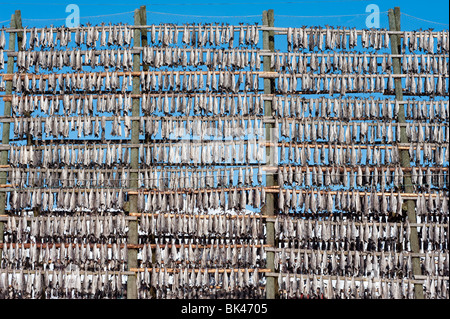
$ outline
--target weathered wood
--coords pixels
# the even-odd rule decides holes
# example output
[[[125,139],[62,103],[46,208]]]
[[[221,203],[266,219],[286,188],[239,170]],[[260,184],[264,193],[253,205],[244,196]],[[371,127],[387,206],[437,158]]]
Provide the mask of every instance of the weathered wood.
[[[274,71],[271,67],[271,58],[268,56],[263,56],[263,69],[265,73],[264,84],[264,94],[271,94],[275,92],[275,80],[276,76]],[[265,123],[266,145],[266,162],[269,166],[273,161],[272,156],[278,156],[276,149],[269,144],[271,142],[274,128],[275,128],[274,124]],[[276,193],[266,192],[265,206],[262,209],[262,214],[270,216],[274,216],[275,212]],[[274,35],[274,31],[263,31],[263,49],[271,52],[275,52]],[[266,285],[266,297],[269,299],[275,299],[277,296],[277,283],[274,278],[268,277]],[[266,222],[266,243],[272,246],[275,246],[275,239],[274,222]],[[274,12],[272,8],[271,10],[263,11],[263,26],[274,27]],[[274,258],[274,252],[266,252],[266,262],[271,271],[275,271]],[[276,179],[274,175],[265,173],[267,188],[276,185]],[[264,103],[265,116],[272,116],[272,101],[266,100]],[[273,76],[268,76],[269,74],[273,74]]]
[[[147,33],[148,35],[148,30],[143,28],[144,29],[140,29],[141,35],[141,47],[144,48],[147,46],[148,46],[148,38]],[[146,25],[147,23],[146,6],[141,6],[140,9],[140,22],[142,25]],[[149,70],[149,66],[144,64],[142,69],[143,71],[147,71]]]
[[[2,144],[5,146],[9,144],[10,134],[10,123],[2,123]],[[6,192],[0,192],[0,215],[3,215],[5,213],[6,205]],[[8,165],[8,155],[9,151],[6,149],[0,151],[0,165],[4,166]],[[16,33],[10,33],[9,38],[8,48],[11,50],[15,50],[16,37]],[[14,57],[8,57],[7,62],[7,74],[12,74],[14,71]],[[11,102],[4,102],[4,117],[11,117]],[[0,184],[6,184],[7,180],[7,171],[0,171]],[[12,94],[12,81],[6,81],[5,94]],[[0,221],[0,242],[3,242],[4,223]],[[11,17],[11,28],[16,28],[16,16],[13,14]]]
[[[390,30],[397,31],[401,31],[400,26],[400,8],[395,6],[395,10],[389,9],[388,13]],[[416,223],[417,219],[415,209],[415,202],[412,200],[406,200],[403,206],[403,210],[406,211],[410,223]],[[419,243],[417,228],[411,228],[410,243],[412,252],[417,253],[420,251],[420,241]],[[401,40],[397,35],[393,35],[390,37],[391,41],[391,50],[392,54],[401,54]],[[408,150],[400,149],[401,166],[409,169],[411,161]],[[396,100],[403,101],[402,80],[397,78],[394,79],[395,91]],[[405,175],[403,184],[405,193],[413,193],[414,189],[412,185],[412,180],[410,175]],[[413,275],[422,275],[420,261],[419,257],[412,257]],[[414,287],[415,299],[424,299],[423,286],[422,284],[415,284]],[[402,74],[400,58],[393,58],[393,74]],[[405,117],[404,105],[399,105],[398,122],[402,123],[406,122]],[[401,126],[400,133],[400,143],[408,143],[408,139],[406,135],[406,128]]]
[[[139,166],[139,147],[135,144],[139,144],[139,121],[134,119],[131,123],[131,142],[137,146],[131,148],[130,153],[130,165],[132,169],[137,169]],[[128,225],[128,234],[127,243],[132,245],[134,244],[138,244],[138,225],[137,221],[130,221]],[[137,299],[138,294],[137,292],[136,275],[129,275],[127,282],[127,299]],[[137,259],[138,249],[128,249],[127,251],[128,255],[127,266],[129,270],[137,267]],[[138,196],[133,194],[129,194],[129,203],[128,212],[131,213],[137,212],[137,206]],[[140,114],[140,98],[132,98],[132,116],[137,118]],[[132,80],[133,94],[137,94],[140,93],[140,76],[134,75]],[[133,72],[137,74],[140,69],[140,62],[141,58],[140,54],[133,54]],[[138,187],[138,172],[133,172],[129,174],[129,183],[130,187]],[[140,38],[141,34],[140,29],[135,29],[134,32],[133,46],[137,47],[140,46]],[[134,25],[141,25],[141,10],[135,8],[134,15]]]

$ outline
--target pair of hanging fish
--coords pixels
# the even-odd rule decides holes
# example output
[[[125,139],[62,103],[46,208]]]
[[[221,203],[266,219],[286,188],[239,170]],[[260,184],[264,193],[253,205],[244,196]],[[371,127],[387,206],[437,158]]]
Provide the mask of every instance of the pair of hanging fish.
[[[4,68],[5,62],[4,57],[4,53],[3,49],[0,48],[0,70],[3,70]],[[1,82],[4,82],[1,80],[0,79],[0,90],[3,86],[3,84]],[[0,91],[2,91],[1,89]]]
[[[0,33],[0,49],[2,52],[5,48],[6,42],[6,38],[5,31],[2,29]],[[3,57],[3,53],[1,56]],[[2,58],[1,60],[3,60]]]

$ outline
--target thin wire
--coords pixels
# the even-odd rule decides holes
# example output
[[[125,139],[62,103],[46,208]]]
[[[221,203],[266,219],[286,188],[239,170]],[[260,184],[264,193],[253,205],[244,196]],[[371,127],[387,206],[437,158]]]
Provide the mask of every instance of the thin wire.
[[[90,16],[80,17],[80,19],[93,18],[103,17],[119,15],[126,14],[134,13],[134,11],[129,11],[127,12],[116,13],[112,14],[104,15]]]
[[[187,15],[183,14],[167,13],[151,11],[145,11],[148,13],[158,14],[165,15],[170,15],[188,17],[209,18],[238,18],[257,17],[261,17],[261,15],[255,15],[237,16],[212,16],[194,15]]]
[[[32,19],[22,18],[23,21],[62,21],[67,19],[65,18],[59,18],[43,19]]]
[[[211,16],[193,15],[177,14],[173,13],[169,13],[150,11],[146,11],[149,13],[159,14],[164,15],[171,15],[189,17],[193,17],[214,18],[233,18],[254,17],[260,17],[260,15],[256,15],[234,16]],[[276,15],[274,16],[283,17],[306,18],[320,18],[339,17],[360,16],[365,16],[370,14],[372,13],[364,13],[362,14],[340,15],[315,16],[302,16],[280,15]],[[379,12],[382,13],[386,13],[389,11],[382,11],[384,12]]]
[[[442,23],[433,21],[427,20],[413,16],[405,13],[401,12],[401,14],[415,19],[427,22],[438,24],[442,25],[449,26],[449,24]]]
[[[358,14],[340,15],[335,15],[317,16],[299,16],[285,15],[281,15],[275,14],[275,16],[281,17],[285,17],[302,18],[320,18],[339,17],[344,17],[361,16],[365,16],[373,13],[361,13],[363,14]],[[382,11],[384,12],[379,12],[382,13],[386,13],[389,11]]]
[[[127,11],[129,12],[125,12],[110,14],[106,15],[88,16],[80,17],[80,19],[94,18],[103,17],[113,16],[127,14],[134,13],[134,11]],[[66,20],[66,18],[62,18],[44,19],[34,19],[22,18],[22,20],[29,21],[55,21]],[[8,19],[7,21],[9,21]]]

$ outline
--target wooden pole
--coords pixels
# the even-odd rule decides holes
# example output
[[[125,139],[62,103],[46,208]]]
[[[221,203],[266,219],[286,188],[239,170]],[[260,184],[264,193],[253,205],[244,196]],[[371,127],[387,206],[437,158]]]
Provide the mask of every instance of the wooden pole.
[[[2,128],[2,144],[9,145],[10,135],[10,123],[3,123]],[[0,215],[4,215],[6,207],[6,192],[0,192]],[[0,165],[8,165],[8,150],[2,150],[0,154]],[[7,74],[12,74],[14,71],[14,57],[8,57],[7,64]],[[9,43],[8,50],[15,50],[16,35],[13,33],[9,33]],[[11,101],[4,103],[4,117],[11,117]],[[7,171],[0,171],[0,184],[6,184],[7,178]],[[7,81],[6,83],[5,94],[12,94],[12,81]],[[0,242],[3,242],[4,222],[0,222]],[[16,28],[16,19],[14,13],[11,17],[11,28]]]
[[[143,48],[147,46],[148,46],[148,30],[146,29],[141,29],[141,47]],[[140,24],[143,25],[147,25],[146,5],[145,7],[144,5],[140,7]],[[152,139],[150,134],[146,132],[144,136],[144,143],[150,143]],[[152,263],[156,262],[155,248],[153,244],[151,248],[152,250]],[[145,72],[149,71],[149,65],[142,63],[142,70]],[[155,243],[155,236],[152,234],[149,239],[151,243]],[[152,287],[150,293],[154,298],[156,297],[156,293]],[[134,213],[137,214],[139,213]]]
[[[21,29],[23,28],[22,23],[21,15],[21,11],[16,9],[15,13],[16,21],[16,28]],[[17,39],[18,51],[24,51],[22,48],[24,32],[18,32],[17,35]],[[29,147],[30,146],[32,145],[37,146],[37,142],[33,144],[33,137],[31,133],[25,132],[26,138],[26,143]],[[39,208],[34,208],[33,211],[34,216],[38,216],[39,214]],[[31,120],[31,112],[25,112],[25,116]]]
[[[389,9],[388,13],[390,30],[395,31],[400,31],[400,8],[396,6],[394,10]],[[415,201],[409,199],[404,201],[403,210],[407,212],[408,219],[410,223],[417,223],[417,219],[415,209]],[[412,253],[419,253],[420,249],[420,244],[418,236],[417,228],[412,228],[410,235],[410,242]],[[398,35],[391,35],[391,52],[396,55],[401,54],[401,41]],[[395,96],[398,101],[403,101],[403,91],[401,78],[394,78],[395,92]],[[411,159],[410,158],[408,150],[399,150],[401,165],[402,168],[409,168]],[[408,173],[404,177],[404,193],[413,193],[414,189],[412,185],[412,177]],[[419,257],[412,257],[413,275],[422,275]],[[424,299],[423,288],[423,284],[415,284],[414,287],[415,299]],[[402,74],[400,58],[393,58],[393,74]],[[398,118],[398,123],[406,123],[404,105],[400,103],[399,107]],[[408,139],[406,133],[406,127],[402,126],[400,129],[400,143],[408,143]]]
[[[20,9],[15,11],[16,23],[16,27],[17,29],[21,29],[23,28],[22,24],[21,13]],[[23,39],[23,32],[18,32],[17,35],[17,39],[18,51],[25,51],[22,49]],[[27,146],[32,144],[32,135],[26,132],[25,133],[27,142]],[[24,115],[27,117],[31,118],[31,112],[26,112]]]
[[[148,46],[148,35],[147,37],[148,32],[147,29],[141,29],[141,47],[145,47]],[[141,24],[145,25],[147,24],[146,5],[145,7],[144,5],[140,7],[140,20]],[[149,70],[149,66],[143,64],[143,71],[147,71]]]
[[[130,221],[129,224],[127,243],[133,245],[138,244],[138,221]],[[127,299],[137,299],[137,294],[136,275],[129,275],[127,282]],[[127,265],[129,270],[137,267],[137,257],[138,249],[134,248],[130,249],[127,249],[128,255]],[[139,147],[138,146],[130,148],[130,165],[132,169],[137,169],[139,166]],[[132,125],[131,134],[131,142],[137,146],[139,143],[139,120],[133,120],[131,124]],[[135,213],[138,211],[137,206],[137,202],[138,196],[133,194],[132,195],[128,194],[129,203],[128,208],[129,213]],[[140,114],[140,98],[132,98],[132,116],[137,118]],[[140,91],[140,80],[138,76],[133,76],[132,85],[133,94],[138,94]],[[128,175],[130,176],[129,184],[131,188],[137,188],[138,176],[138,172],[132,172]],[[133,54],[133,72],[138,72],[140,69],[140,54]],[[141,34],[140,29],[134,29],[134,35],[133,46],[136,47],[140,46],[140,38]],[[136,26],[141,24],[141,9],[135,9],[134,14],[134,22]]]
[[[142,47],[144,47],[148,46],[148,35],[147,37],[148,32],[147,29],[142,29],[141,32],[141,43]],[[141,6],[140,9],[141,19],[141,23],[144,25],[148,24],[147,23],[146,6]],[[145,143],[149,143],[151,140],[151,136],[150,134],[146,132],[144,137]],[[143,63],[143,69],[141,69],[145,72],[149,70],[149,65]]]
[[[271,140],[274,124],[270,123],[265,123],[266,140],[268,143],[266,147],[266,163],[269,167],[272,161],[272,157],[277,155],[277,148],[273,148],[269,143]],[[275,216],[275,204],[277,193],[266,192],[265,205],[262,209],[262,214],[270,216]],[[267,50],[271,52],[275,52],[274,43],[274,31],[263,31],[263,50]],[[266,287],[266,297],[269,299],[275,299],[278,290],[276,286],[277,283],[275,279],[276,278],[268,277]],[[266,222],[266,236],[267,244],[271,246],[275,246],[275,239],[274,222]],[[263,16],[262,18],[264,26],[273,27],[274,25],[274,10],[272,9],[263,12]],[[275,83],[273,78],[264,78],[264,94],[272,94],[275,90]],[[274,252],[267,252],[266,258],[267,266],[273,271],[275,271],[274,258]],[[263,72],[273,72],[274,70],[270,67],[271,63],[271,58],[268,56],[263,56]],[[264,116],[272,116],[272,101],[266,100],[264,103]],[[269,187],[276,185],[275,173],[271,174],[266,174],[266,186]]]

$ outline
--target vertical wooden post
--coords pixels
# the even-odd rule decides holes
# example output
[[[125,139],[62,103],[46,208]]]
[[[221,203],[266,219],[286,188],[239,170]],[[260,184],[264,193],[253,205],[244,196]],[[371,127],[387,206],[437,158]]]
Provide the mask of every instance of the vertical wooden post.
[[[263,215],[274,216],[275,214],[275,193],[266,192],[265,205],[262,209]],[[263,49],[274,52],[274,31],[263,31]],[[275,299],[277,294],[276,281],[276,277],[268,277],[266,287],[266,297],[269,299]],[[268,245],[275,246],[275,241],[274,222],[266,222],[266,237]],[[274,27],[274,13],[273,8],[267,11],[263,11],[263,26]],[[272,94],[274,91],[274,79],[265,78],[264,81],[264,94]],[[275,270],[274,265],[274,252],[266,252],[267,267],[273,272]],[[263,71],[274,71],[271,67],[271,56],[263,56]],[[268,100],[264,100],[264,116],[272,116],[272,101]],[[266,140],[270,142],[274,125],[274,124],[265,123]],[[276,185],[276,180],[274,174],[266,174],[266,186],[272,186]],[[277,156],[277,152],[272,154],[270,146],[266,146],[266,161],[272,156]]]
[[[141,6],[140,9],[140,24],[143,25],[147,25],[146,6]],[[147,34],[149,32],[145,29],[140,29],[141,31],[141,46],[144,47],[148,45],[148,39]],[[143,71],[148,71],[149,67],[148,65],[144,65],[143,63]]]
[[[138,224],[137,220],[130,220],[129,222],[127,244],[138,244]],[[137,294],[136,275],[128,275],[127,286],[127,299],[137,299]],[[130,163],[131,169],[136,170],[139,166],[139,147],[137,146],[130,149]],[[131,139],[131,143],[138,146],[139,140],[139,120],[132,120]],[[132,248],[127,250],[128,252],[128,258],[127,262],[129,271],[132,268],[137,268],[137,249]],[[140,117],[140,98],[136,97],[132,99],[132,117]],[[129,213],[137,213],[137,195],[129,195]],[[137,171],[134,171],[129,174],[130,179],[129,184],[131,189],[136,189],[138,185],[138,175]],[[140,81],[139,76],[133,76],[132,93],[135,94],[140,94]],[[140,54],[133,54],[133,72],[137,72],[140,71],[140,62],[141,58]],[[133,47],[140,47],[140,29],[135,28],[134,32]],[[140,10],[136,9],[134,12],[134,19],[135,25],[141,25]]]
[[[141,31],[141,47],[145,47],[148,46],[148,33],[147,29],[142,28]],[[144,5],[140,7],[140,25],[147,25],[146,5],[145,7]],[[151,138],[151,134],[144,133],[144,143],[150,143]],[[142,70],[144,71],[148,71],[150,66],[143,63],[142,64]],[[155,254],[155,250],[153,247],[152,252],[152,262],[156,262]],[[150,289],[150,294],[153,298],[157,297],[155,292],[152,287],[152,289]],[[153,234],[150,238],[151,243],[154,243],[154,237]]]
[[[388,13],[390,30],[395,31],[400,31],[400,8],[396,6],[394,10],[389,9]],[[409,199],[404,202],[403,211],[406,211],[410,223],[417,223],[417,219],[415,209],[415,204],[414,200]],[[410,240],[411,249],[413,253],[419,253],[420,249],[417,228],[412,226],[409,240]],[[391,51],[393,55],[401,54],[401,43],[399,35],[391,35]],[[399,150],[401,165],[404,169],[410,167],[410,161],[411,161],[408,150]],[[400,77],[394,80],[395,86],[395,92],[396,100],[403,101],[402,81]],[[409,193],[414,193],[411,176],[409,173],[404,176],[404,192]],[[422,275],[420,264],[420,257],[412,257],[413,275]],[[415,299],[424,299],[423,288],[423,284],[414,284]],[[400,58],[393,58],[393,74],[402,74]],[[399,106],[398,123],[406,123],[405,115],[404,104],[400,104]],[[405,126],[401,126],[400,131],[400,144],[408,143]]]
[[[140,19],[141,25],[147,25],[146,6],[141,6],[140,9]],[[147,37],[148,31],[145,29],[141,29],[141,46],[144,47],[148,46],[148,35]],[[151,139],[150,134],[146,133],[144,133],[144,139],[145,143],[149,143]],[[142,63],[142,67],[143,71],[148,71],[149,69],[149,65]]]
[[[2,144],[6,145],[9,144],[10,136],[10,122],[3,122],[2,127]],[[0,192],[0,216],[5,214],[7,192]],[[7,74],[12,74],[14,71],[14,56],[8,56],[7,63]],[[15,51],[16,33],[9,33],[9,40],[8,49]],[[8,165],[8,150],[3,150],[0,154],[0,165]],[[4,104],[4,117],[11,117],[11,101],[5,101]],[[0,184],[6,184],[7,180],[7,171],[3,169],[0,173]],[[6,81],[5,94],[9,95],[12,94],[12,80]],[[4,222],[0,222],[0,242],[3,242]],[[16,18],[14,14],[11,17],[11,28],[16,28]],[[0,58],[4,58],[2,55]]]
[[[16,29],[21,29],[24,27],[22,26],[21,11],[16,9],[15,14],[15,19]],[[24,34],[25,33],[21,31],[17,32],[17,41],[18,51],[24,51],[22,48]],[[25,132],[28,147],[29,146],[33,144],[33,142],[32,135],[27,132]],[[35,216],[39,216],[39,209],[40,208],[37,207],[33,208],[33,215]],[[31,117],[31,112],[25,112],[24,115],[26,117]],[[35,145],[37,145],[37,141],[35,141]]]
[[[23,29],[22,24],[21,13],[20,9],[15,11],[16,23],[16,28],[19,29]],[[17,32],[17,39],[18,51],[23,51],[22,46],[23,42],[24,32]],[[25,133],[27,141],[27,145],[31,145],[32,143],[32,135],[26,132]],[[31,117],[31,112],[26,112],[24,115],[27,117]]]

